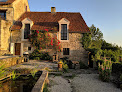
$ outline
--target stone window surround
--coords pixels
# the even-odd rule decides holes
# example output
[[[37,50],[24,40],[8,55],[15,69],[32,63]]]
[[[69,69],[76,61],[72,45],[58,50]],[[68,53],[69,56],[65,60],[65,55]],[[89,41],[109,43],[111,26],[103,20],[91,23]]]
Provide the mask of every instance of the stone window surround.
[[[30,30],[33,24],[33,20],[32,22],[29,18],[25,18],[22,22],[22,29],[21,27],[22,36],[21,40],[24,41],[28,41],[28,39],[24,39],[24,34],[25,24],[30,24]],[[31,30],[30,33],[31,35]]]
[[[67,40],[61,40],[61,24],[67,24],[67,32],[69,29],[69,27],[70,21],[65,18],[62,18],[62,19],[58,21],[59,25],[59,40],[62,42],[69,42],[69,33],[68,31],[67,34]]]

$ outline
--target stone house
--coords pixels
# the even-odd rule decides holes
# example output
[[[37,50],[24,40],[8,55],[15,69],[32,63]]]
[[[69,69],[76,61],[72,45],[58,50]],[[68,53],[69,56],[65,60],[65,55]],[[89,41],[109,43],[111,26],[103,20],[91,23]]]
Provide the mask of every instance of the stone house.
[[[11,23],[9,27],[8,25],[7,34],[6,32],[8,38],[4,40],[6,40],[7,41],[5,45],[4,45],[1,43],[3,46],[3,47],[8,43],[10,43],[10,46],[6,46],[6,50],[8,50],[7,48],[10,47],[10,53],[14,55],[18,55],[23,56],[24,51],[25,52],[29,52],[30,53],[34,50],[27,38],[29,33],[30,34],[31,34],[31,30],[46,30],[44,29],[53,30],[57,30],[54,32],[50,34],[54,34],[52,35],[57,36],[58,40],[60,40],[62,47],[62,52],[58,53],[60,57],[67,57],[71,60],[78,61],[83,61],[87,66],[88,64],[88,54],[82,46],[80,40],[82,37],[84,32],[85,33],[90,33],[90,31],[80,13],[68,12],[56,12],[56,8],[55,7],[51,7],[51,12],[30,12],[28,2],[27,0],[9,0],[6,2],[0,4],[0,5],[2,4],[2,7],[4,7],[4,3],[6,7],[14,7],[9,12],[11,15],[12,16],[8,15],[8,11],[6,11],[6,18],[11,20]],[[52,51],[49,52],[50,55],[54,55],[54,52]],[[4,21],[8,21],[6,20],[1,20]],[[1,36],[2,39],[2,34],[0,34]],[[3,42],[1,39],[0,41]],[[20,1],[21,1],[21,5],[20,2]],[[8,2],[10,3],[7,3]],[[18,6],[20,7],[17,7]],[[10,17],[7,17],[8,16]]]
[[[28,1],[26,0],[1,0],[0,3],[0,55],[8,54],[10,50],[11,34],[12,36],[10,29],[13,24],[17,19],[18,21],[18,19],[24,12],[28,11],[28,12],[30,11]]]

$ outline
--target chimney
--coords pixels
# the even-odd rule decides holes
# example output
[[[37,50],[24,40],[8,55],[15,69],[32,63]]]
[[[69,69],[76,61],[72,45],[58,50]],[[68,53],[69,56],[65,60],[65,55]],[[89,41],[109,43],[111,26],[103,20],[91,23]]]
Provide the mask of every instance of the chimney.
[[[56,13],[56,8],[55,7],[51,7],[51,13]]]

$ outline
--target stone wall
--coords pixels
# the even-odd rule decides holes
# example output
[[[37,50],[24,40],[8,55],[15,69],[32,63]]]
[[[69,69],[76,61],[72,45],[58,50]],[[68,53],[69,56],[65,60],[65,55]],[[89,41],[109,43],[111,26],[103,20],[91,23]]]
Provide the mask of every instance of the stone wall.
[[[0,6],[0,10],[6,10],[6,21],[12,22],[13,23],[14,17],[14,7],[13,9],[12,5],[2,5],[4,6]],[[10,27],[12,24],[10,26],[9,24],[9,29]]]
[[[74,61],[81,61],[85,64],[88,65],[88,53],[82,46],[80,39],[82,38],[83,34],[79,33],[69,33],[69,40],[66,41],[65,39],[65,41],[61,40],[60,40],[59,33],[52,33],[55,35],[57,34],[57,37],[61,42],[62,52],[63,50],[63,48],[69,48],[70,49],[69,53],[71,54],[69,55],[63,55],[63,52],[59,53],[58,54],[60,58],[67,57],[71,60]],[[55,52],[56,51],[51,51],[48,53],[52,56]]]
[[[17,20],[25,11],[26,13],[26,5],[27,7],[27,11],[30,11],[28,3],[28,0],[17,0],[13,3],[14,13],[14,20]]]
[[[4,51],[9,52],[9,48],[10,38],[10,28],[13,22],[13,8],[11,6],[7,6],[5,5],[1,7],[0,8],[2,10],[6,10],[6,20],[3,20],[1,17],[0,22],[0,51],[1,55],[5,54],[1,52]]]
[[[69,57],[70,60],[75,61],[81,61],[85,63],[87,66],[88,64],[88,54],[84,48],[82,46],[80,39],[81,39],[83,35],[80,33],[69,33],[69,41],[65,42],[61,41],[62,47],[63,48],[69,48],[70,49],[69,53],[71,54],[69,55],[63,55],[63,52],[60,54],[60,57]],[[63,49],[61,50],[63,51]]]
[[[0,24],[0,50],[9,50],[10,36],[10,30],[9,30],[11,23],[11,21],[0,20],[1,24],[0,22],[1,26]]]
[[[44,85],[49,83],[48,76],[48,72],[47,71],[43,71],[42,74],[34,86],[31,92],[43,92]]]
[[[21,33],[21,31],[19,30],[14,30],[13,32],[12,30],[12,34],[11,39],[12,37],[11,42],[14,43],[21,42],[21,36],[22,38]]]
[[[26,52],[32,53],[34,49],[31,45],[30,42],[23,42],[23,53]],[[31,47],[31,50],[28,50],[28,47]]]
[[[5,68],[10,67],[14,65],[19,64],[23,62],[24,62],[24,58],[23,57],[13,56],[8,56],[10,57],[6,56],[8,57],[0,58],[0,63],[5,64]]]

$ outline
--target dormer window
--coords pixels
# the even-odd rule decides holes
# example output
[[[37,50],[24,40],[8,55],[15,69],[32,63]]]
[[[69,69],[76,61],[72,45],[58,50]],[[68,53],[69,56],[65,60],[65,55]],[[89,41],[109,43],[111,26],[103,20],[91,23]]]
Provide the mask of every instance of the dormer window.
[[[68,42],[69,40],[69,30],[68,32],[69,28],[70,21],[65,18],[62,18],[62,19],[58,21],[59,25],[59,40],[64,42]]]
[[[29,38],[30,30],[30,24],[25,24],[24,35],[24,39],[28,39]]]
[[[0,10],[0,14],[1,18],[2,18],[6,20],[6,11],[4,10]]]
[[[67,38],[68,33],[67,28],[67,24],[61,24],[61,40],[67,40],[68,36]]]

